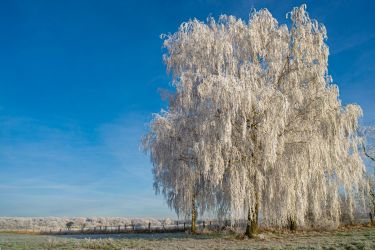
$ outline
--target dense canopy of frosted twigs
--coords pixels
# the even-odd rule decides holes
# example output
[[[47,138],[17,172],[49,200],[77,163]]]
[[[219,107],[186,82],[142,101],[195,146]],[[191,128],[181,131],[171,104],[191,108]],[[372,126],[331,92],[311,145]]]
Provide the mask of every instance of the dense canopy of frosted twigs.
[[[338,97],[338,87],[333,84],[328,73],[328,48],[325,42],[327,37],[325,27],[309,17],[304,5],[293,9],[289,14],[292,26],[280,25],[267,9],[251,12],[249,22],[230,16],[222,15],[217,21],[210,17],[206,24],[195,19],[182,24],[176,33],[165,36],[164,45],[167,51],[164,57],[168,70],[172,73],[175,90],[169,97],[169,109],[156,115],[150,125],[150,132],[143,138],[143,146],[150,155],[154,168],[155,189],[164,194],[169,205],[179,214],[188,215],[191,211],[191,201],[194,197],[201,213],[208,211],[215,213],[220,217],[229,217],[235,220],[245,218],[249,210],[254,211],[255,204],[259,203],[259,210],[262,223],[267,226],[283,226],[292,217],[299,226],[337,226],[343,213],[352,216],[356,207],[364,203],[358,198],[366,188],[363,176],[365,170],[358,147],[362,139],[357,135],[358,119],[363,113],[358,105],[343,106]]]

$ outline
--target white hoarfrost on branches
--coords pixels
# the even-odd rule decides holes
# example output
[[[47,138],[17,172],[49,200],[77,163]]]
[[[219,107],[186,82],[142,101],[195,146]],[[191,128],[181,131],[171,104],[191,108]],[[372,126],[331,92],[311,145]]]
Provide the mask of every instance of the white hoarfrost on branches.
[[[235,219],[243,219],[250,213],[256,221],[259,215],[263,224],[269,226],[282,226],[292,219],[300,226],[338,225],[341,216],[344,212],[352,216],[356,204],[363,204],[354,200],[366,188],[363,176],[365,169],[358,150],[362,139],[357,135],[358,119],[363,113],[358,105],[343,106],[338,97],[338,87],[332,83],[328,71],[328,48],[325,42],[327,37],[325,27],[309,17],[306,8],[303,4],[290,12],[291,26],[280,25],[267,9],[251,12],[249,22],[230,16],[222,15],[217,22],[210,17],[206,24],[195,19],[182,24],[175,34],[164,36],[166,52],[164,59],[168,69],[172,74],[175,91],[169,95],[169,109],[155,115],[148,134],[142,139],[143,147],[149,154],[154,167],[155,189],[163,193],[169,205],[179,214],[190,215],[194,198],[201,213],[208,211]]]

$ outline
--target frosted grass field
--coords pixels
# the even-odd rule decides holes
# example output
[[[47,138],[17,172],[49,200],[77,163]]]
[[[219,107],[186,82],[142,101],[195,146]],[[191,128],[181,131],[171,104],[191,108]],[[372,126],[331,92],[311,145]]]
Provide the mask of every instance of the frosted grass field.
[[[95,235],[95,239],[89,239],[76,236],[64,237],[33,235],[29,235],[2,233],[0,235],[0,244],[1,250],[10,249],[375,249],[375,228],[365,227],[361,228],[344,229],[330,232],[296,232],[295,234],[278,232],[274,233],[271,232],[261,233],[257,239],[240,239],[232,234],[190,235],[182,233],[174,234],[142,235]]]

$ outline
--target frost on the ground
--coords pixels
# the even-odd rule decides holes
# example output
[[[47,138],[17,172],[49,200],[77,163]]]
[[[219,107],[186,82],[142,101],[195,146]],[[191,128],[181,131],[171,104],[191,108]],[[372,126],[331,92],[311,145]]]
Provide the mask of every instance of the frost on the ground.
[[[144,235],[137,235],[128,239],[126,234],[123,238],[113,238],[113,235],[102,235],[101,238],[93,239],[78,239],[35,235],[7,234],[0,234],[0,249],[28,249],[32,250],[47,249],[111,249],[115,250],[128,249],[225,249],[375,249],[375,229],[371,227],[365,228],[351,229],[329,232],[315,232],[281,233],[264,232],[254,239],[237,239],[235,235],[207,236],[198,235],[194,236],[186,234],[173,235],[169,234],[161,234],[156,238],[145,238]]]

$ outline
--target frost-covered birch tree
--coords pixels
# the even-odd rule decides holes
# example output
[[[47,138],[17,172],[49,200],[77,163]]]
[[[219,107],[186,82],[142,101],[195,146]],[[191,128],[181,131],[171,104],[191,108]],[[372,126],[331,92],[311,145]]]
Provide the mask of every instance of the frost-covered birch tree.
[[[175,91],[171,96],[168,110],[156,115],[143,142],[146,151],[150,153],[154,168],[154,176],[157,189],[161,188],[169,204],[179,213],[190,214],[194,209],[193,199],[201,211],[210,210],[221,216],[229,216],[234,220],[248,217],[247,235],[251,236],[257,229],[259,215],[265,225],[280,226],[292,221],[300,226],[316,226],[318,217],[322,224],[338,225],[342,210],[339,192],[345,195],[346,211],[352,214],[354,207],[353,198],[364,184],[364,166],[358,151],[360,140],[356,132],[362,111],[358,105],[343,106],[338,97],[338,89],[328,74],[328,48],[326,44],[326,31],[323,25],[310,19],[304,5],[290,11],[291,26],[279,25],[268,10],[253,11],[248,22],[224,14],[217,22],[212,17],[205,23],[194,19],[182,24],[176,33],[164,37],[164,45],[167,51],[164,57],[168,70],[172,73]]]

